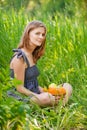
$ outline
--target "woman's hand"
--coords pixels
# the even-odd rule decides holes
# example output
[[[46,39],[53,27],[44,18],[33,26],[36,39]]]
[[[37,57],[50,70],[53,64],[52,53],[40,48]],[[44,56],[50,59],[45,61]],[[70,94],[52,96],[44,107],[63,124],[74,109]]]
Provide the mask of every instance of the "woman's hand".
[[[61,96],[57,95],[53,97],[55,97],[55,104],[59,104],[58,103],[61,98]]]

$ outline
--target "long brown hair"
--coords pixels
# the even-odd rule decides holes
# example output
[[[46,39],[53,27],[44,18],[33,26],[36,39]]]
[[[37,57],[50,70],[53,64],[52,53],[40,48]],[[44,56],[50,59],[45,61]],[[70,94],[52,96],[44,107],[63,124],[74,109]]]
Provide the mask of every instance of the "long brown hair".
[[[34,20],[36,21],[29,22],[25,29],[20,42],[18,46],[18,48],[23,48],[24,47],[28,49],[30,49],[29,46],[30,48],[29,41],[29,35],[30,31],[36,28],[40,27],[44,27],[46,33],[46,26],[40,21]],[[33,59],[35,63],[36,63],[39,58],[44,54],[45,44],[46,38],[45,38],[42,44],[40,45],[42,46],[37,46],[33,52],[32,55],[33,53]]]

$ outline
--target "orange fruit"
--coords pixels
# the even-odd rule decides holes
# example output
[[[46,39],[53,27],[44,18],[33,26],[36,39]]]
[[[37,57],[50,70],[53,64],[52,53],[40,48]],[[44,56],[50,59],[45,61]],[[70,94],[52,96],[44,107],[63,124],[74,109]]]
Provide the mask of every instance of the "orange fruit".
[[[57,95],[57,85],[55,83],[51,83],[48,88],[48,92],[52,94],[53,95]]]
[[[65,95],[66,93],[66,91],[64,87],[59,87],[61,88],[57,88],[58,95]]]
[[[46,92],[50,93],[55,96],[58,95],[60,95],[61,96],[66,94],[66,91],[64,87],[59,87],[59,89],[55,83],[51,83],[48,87],[48,90],[45,86],[43,89],[45,93]]]
[[[58,95],[57,88],[53,87],[50,87],[48,90],[48,92],[52,94],[53,95]]]

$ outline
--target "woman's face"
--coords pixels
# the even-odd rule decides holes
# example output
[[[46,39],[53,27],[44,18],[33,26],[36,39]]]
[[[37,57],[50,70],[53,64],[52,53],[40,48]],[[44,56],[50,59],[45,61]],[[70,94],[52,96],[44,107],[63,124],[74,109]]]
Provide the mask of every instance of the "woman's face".
[[[38,46],[42,46],[41,45],[45,39],[46,37],[46,32],[44,28],[45,27],[40,27],[36,28],[30,31],[29,36],[30,41],[30,45]]]

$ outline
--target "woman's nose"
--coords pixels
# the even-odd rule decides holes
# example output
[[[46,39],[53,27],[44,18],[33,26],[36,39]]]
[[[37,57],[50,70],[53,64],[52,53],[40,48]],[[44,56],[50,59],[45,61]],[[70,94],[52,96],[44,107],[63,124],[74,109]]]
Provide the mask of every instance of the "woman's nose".
[[[42,38],[43,38],[43,35],[41,33],[39,37]]]

